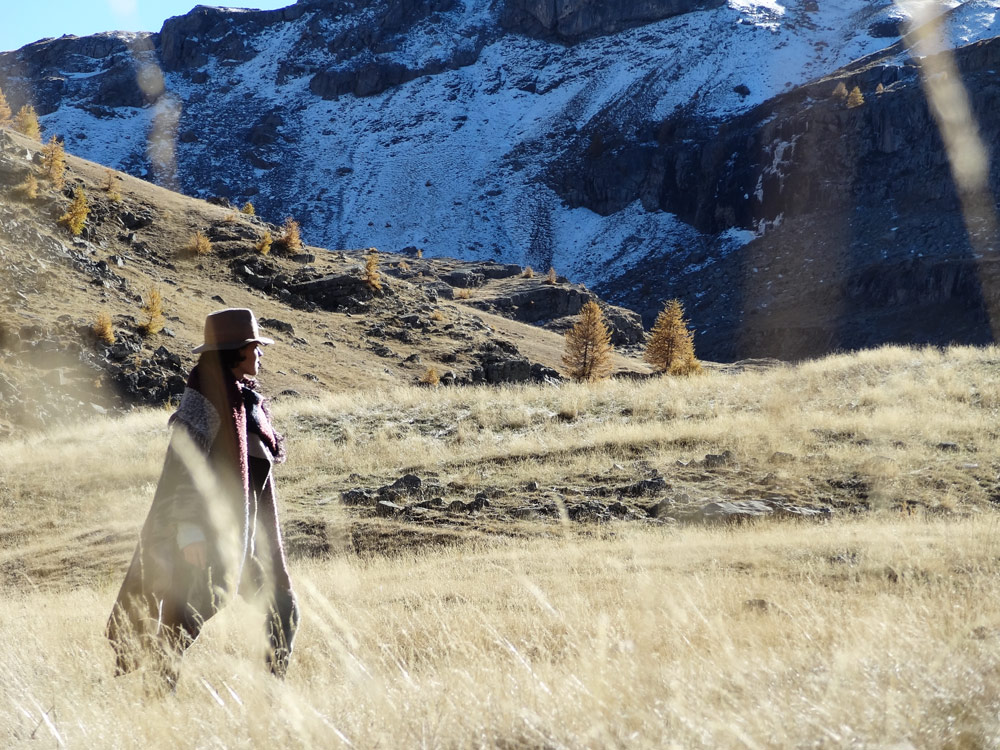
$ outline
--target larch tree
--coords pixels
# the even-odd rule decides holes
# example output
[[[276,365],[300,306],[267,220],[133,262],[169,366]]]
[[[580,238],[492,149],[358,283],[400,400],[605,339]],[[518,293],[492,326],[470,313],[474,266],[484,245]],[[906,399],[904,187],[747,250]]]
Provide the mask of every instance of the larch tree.
[[[19,109],[14,120],[14,129],[34,140],[41,141],[41,135],[40,126],[37,114],[33,106],[26,104]]]
[[[562,361],[568,375],[574,380],[593,382],[607,377],[613,370],[610,335],[605,324],[603,314],[596,302],[590,301],[582,306],[579,320],[571,330],[567,332],[565,350]]]
[[[0,128],[9,128],[12,124],[12,112],[8,102],[2,90],[0,90]]]
[[[654,325],[644,353],[645,360],[660,372],[666,374],[684,375],[699,372],[702,368],[694,353],[693,333],[689,328],[685,317],[682,303],[676,299],[671,299],[665,305]]]
[[[64,146],[53,135],[48,142],[42,148],[42,157],[43,173],[56,190],[62,190],[65,186],[65,174],[67,169]]]
[[[87,200],[85,192],[82,187],[77,187],[74,192],[74,197],[66,213],[58,219],[59,223],[63,225],[75,236],[80,235],[84,227],[89,211],[89,204]]]

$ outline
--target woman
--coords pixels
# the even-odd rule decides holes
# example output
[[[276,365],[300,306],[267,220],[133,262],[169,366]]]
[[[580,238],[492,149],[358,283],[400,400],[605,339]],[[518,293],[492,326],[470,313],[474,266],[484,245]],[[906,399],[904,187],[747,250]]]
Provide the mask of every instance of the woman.
[[[274,341],[261,336],[254,314],[248,309],[227,309],[212,313],[206,318],[204,343],[192,351],[201,355],[192,371],[177,411],[169,418],[173,431],[163,470],[135,552],[108,623],[107,634],[116,653],[118,675],[134,670],[143,658],[151,659],[172,688],[176,684],[178,659],[198,635],[202,626],[235,593],[259,595],[266,611],[267,662],[273,674],[284,676],[299,616],[288,573],[278,520],[272,466],[284,460],[283,437],[273,430],[266,402],[255,389],[261,347]]]

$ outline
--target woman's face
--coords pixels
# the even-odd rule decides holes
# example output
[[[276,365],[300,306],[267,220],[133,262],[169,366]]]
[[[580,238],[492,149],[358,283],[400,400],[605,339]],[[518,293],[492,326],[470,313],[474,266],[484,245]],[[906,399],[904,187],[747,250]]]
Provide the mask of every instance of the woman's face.
[[[237,379],[256,377],[259,371],[261,352],[259,345],[252,343],[241,348],[240,352],[243,357],[242,361],[238,363],[233,372]]]

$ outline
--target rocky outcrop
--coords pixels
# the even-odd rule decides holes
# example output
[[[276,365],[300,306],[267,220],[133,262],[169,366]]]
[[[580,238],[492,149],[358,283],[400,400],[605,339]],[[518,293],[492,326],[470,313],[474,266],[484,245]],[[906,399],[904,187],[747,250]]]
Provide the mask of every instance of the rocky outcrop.
[[[158,47],[163,68],[172,71],[198,68],[213,58],[223,61],[236,62],[247,60],[257,54],[247,40],[276,24],[300,18],[306,11],[307,3],[297,3],[286,8],[270,11],[234,12],[229,9],[199,5],[185,15],[173,17],[166,20],[158,37]],[[327,3],[332,6],[343,6],[345,3]]]
[[[588,37],[606,35],[634,26],[661,20],[697,10],[721,6],[723,0],[505,0],[500,20],[504,27],[517,33],[571,43]]]
[[[0,85],[14,109],[31,102],[41,116],[58,109],[64,99],[85,100],[91,113],[100,116],[111,116],[114,107],[144,107],[157,100],[164,92],[163,78],[153,69],[147,70],[144,62],[153,51],[156,37],[151,34],[139,34],[131,37],[110,33],[84,37],[66,36],[56,39],[39,41],[15,51],[0,53]]]

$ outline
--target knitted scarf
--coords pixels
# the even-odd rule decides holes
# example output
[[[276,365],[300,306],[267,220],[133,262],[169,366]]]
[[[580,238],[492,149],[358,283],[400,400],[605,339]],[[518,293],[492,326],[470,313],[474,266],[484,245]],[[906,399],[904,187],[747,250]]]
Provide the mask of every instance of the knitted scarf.
[[[205,403],[197,398],[183,398],[177,412],[169,418],[171,424],[177,421],[184,423],[193,439],[200,444],[212,463],[218,468],[227,467],[229,471],[238,471],[242,478],[244,497],[249,497],[249,476],[246,437],[247,423],[247,412],[243,398],[243,388],[229,370],[201,372],[201,366],[197,365],[191,370],[186,387],[201,395],[211,406],[216,415],[202,414],[198,403]],[[218,418],[217,430],[212,429],[213,416]]]
[[[240,384],[243,401],[246,410],[247,430],[260,436],[265,445],[271,453],[275,463],[281,463],[285,460],[284,437],[273,428],[268,402],[256,389],[256,381],[250,380]]]

